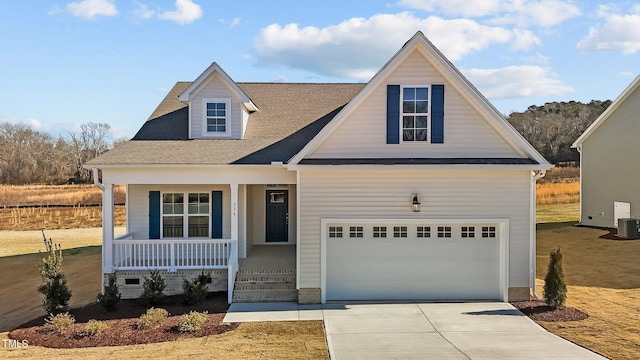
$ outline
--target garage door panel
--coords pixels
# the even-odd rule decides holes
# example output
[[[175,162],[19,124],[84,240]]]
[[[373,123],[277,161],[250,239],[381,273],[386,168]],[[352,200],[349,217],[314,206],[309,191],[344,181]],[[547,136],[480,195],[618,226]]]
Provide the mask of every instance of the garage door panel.
[[[440,300],[459,299],[500,299],[500,244],[498,236],[487,238],[476,232],[476,237],[461,238],[460,227],[452,225],[451,238],[430,237],[416,238],[415,225],[407,225],[407,238],[371,238],[371,227],[363,225],[364,233],[361,238],[326,238],[326,300],[407,300],[430,299]]]

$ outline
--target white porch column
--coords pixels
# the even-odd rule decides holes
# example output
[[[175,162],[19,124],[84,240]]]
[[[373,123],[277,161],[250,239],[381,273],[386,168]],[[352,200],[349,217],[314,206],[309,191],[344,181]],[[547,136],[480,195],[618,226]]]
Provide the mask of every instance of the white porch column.
[[[238,240],[239,228],[238,204],[238,185],[239,184],[235,183],[230,184],[231,194],[231,239]]]
[[[240,195],[239,202],[239,213],[242,214],[240,221],[239,229],[241,232],[240,239],[238,239],[239,243],[239,257],[246,258],[247,254],[247,191],[248,189],[246,184],[242,184],[240,188],[242,191]]]
[[[238,237],[239,231],[239,221],[238,190],[238,185],[239,184],[235,183],[230,184],[231,194],[231,239],[236,241],[237,246],[239,246],[239,241]],[[235,251],[235,256],[234,263],[238,264],[239,251]]]
[[[114,238],[114,207],[113,184],[103,184],[102,199],[102,231],[103,245],[102,249],[103,257],[103,273],[111,273],[113,270],[113,260],[112,253],[113,247],[112,243]]]

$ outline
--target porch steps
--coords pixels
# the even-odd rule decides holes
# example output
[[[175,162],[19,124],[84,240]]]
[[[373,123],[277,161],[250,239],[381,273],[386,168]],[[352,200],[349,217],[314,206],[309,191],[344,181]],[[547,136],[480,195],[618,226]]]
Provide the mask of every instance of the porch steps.
[[[297,302],[296,277],[295,270],[285,270],[242,270],[237,273],[233,296],[233,302]]]

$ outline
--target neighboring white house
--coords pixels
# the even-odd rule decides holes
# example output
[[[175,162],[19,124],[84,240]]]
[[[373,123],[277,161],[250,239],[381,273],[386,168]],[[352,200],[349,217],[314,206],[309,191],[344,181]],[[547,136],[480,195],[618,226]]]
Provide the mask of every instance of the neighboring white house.
[[[581,170],[581,224],[585,225],[605,227],[617,227],[619,218],[640,218],[640,147],[640,85],[639,75],[617,98],[585,131],[571,146],[577,148],[580,154]]]
[[[178,82],[133,139],[91,161],[87,166],[100,170],[103,193],[103,273],[117,272],[125,295],[132,298],[140,291],[138,278],[149,269],[160,269],[177,292],[180,278],[208,268],[214,272],[214,288],[233,291],[238,259],[250,259],[257,246],[295,245],[295,286],[299,303],[317,303],[334,300],[488,299],[501,301],[528,299],[535,286],[535,182],[551,166],[422,34],[418,31],[367,84],[235,83],[215,62],[192,83]],[[113,230],[113,184],[127,185],[127,235],[114,240]]]

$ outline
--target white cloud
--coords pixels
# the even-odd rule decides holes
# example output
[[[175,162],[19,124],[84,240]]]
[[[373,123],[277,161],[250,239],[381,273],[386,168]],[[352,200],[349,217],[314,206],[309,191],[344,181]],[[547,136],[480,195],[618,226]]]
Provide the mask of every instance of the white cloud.
[[[156,91],[161,93],[165,94],[169,92],[169,89],[163,87],[160,87],[156,88]]]
[[[560,80],[554,78],[550,69],[538,66],[510,66],[505,68],[493,69],[475,69],[463,70],[463,72],[472,83],[476,85],[487,98],[492,99],[521,98],[526,97],[550,95],[561,95],[565,93],[574,91],[573,88],[565,84]]]
[[[353,18],[336,25],[320,28],[310,26],[301,28],[298,24],[273,24],[263,29],[254,40],[253,52],[256,54],[258,63],[266,66],[304,69],[318,74],[367,80],[392,56],[395,51],[418,30],[422,30],[426,35],[451,61],[455,61],[470,53],[485,49],[494,44],[506,44],[515,39],[514,47],[522,47],[527,44],[536,44],[535,35],[524,33],[517,33],[501,27],[482,25],[471,19],[458,19],[448,20],[433,16],[424,19],[418,18],[407,12],[396,14],[378,14],[367,19],[361,18]]]
[[[229,28],[233,28],[238,25],[240,24],[241,18],[237,17],[239,18],[234,18],[229,26]]]
[[[149,7],[145,4],[138,4],[138,8],[132,11],[133,14],[136,18],[146,20],[151,18],[155,15],[155,11],[148,8]]]
[[[515,51],[516,50],[528,50],[535,45],[543,45],[541,39],[534,35],[531,31],[525,30],[514,29],[513,31],[515,39],[511,45],[511,49]]]
[[[522,27],[536,26],[541,27],[549,27],[554,26],[581,14],[580,8],[573,1],[551,0],[401,0],[398,5],[428,11],[440,11],[445,14],[453,16],[460,16],[468,18],[487,18],[495,24],[516,24]]]
[[[34,118],[18,118],[6,116],[0,116],[0,124],[5,123],[7,123],[15,125],[20,124],[28,126],[36,130],[40,130],[43,126],[42,122]]]
[[[537,54],[529,56],[519,58],[521,62],[528,63],[532,63],[546,65],[549,61],[549,57],[539,53],[535,53]]]
[[[72,2],[66,5],[66,10],[75,16],[90,19],[94,18],[97,16],[114,16],[118,14],[116,7],[112,0],[86,0],[79,2]]]
[[[175,5],[177,10],[173,11],[167,11],[163,13],[158,15],[159,19],[173,21],[181,25],[188,24],[198,19],[202,16],[203,12],[200,6],[196,4],[191,0],[176,0]]]
[[[628,72],[627,71],[623,72],[619,72],[618,75],[624,77],[634,77],[634,74],[632,72]]]
[[[601,6],[598,13],[600,17],[605,18],[605,23],[590,28],[589,34],[577,43],[576,49],[583,53],[599,51],[618,51],[624,54],[632,54],[640,51],[640,6],[636,5],[631,10],[629,14],[620,14],[618,8],[611,6]]]

